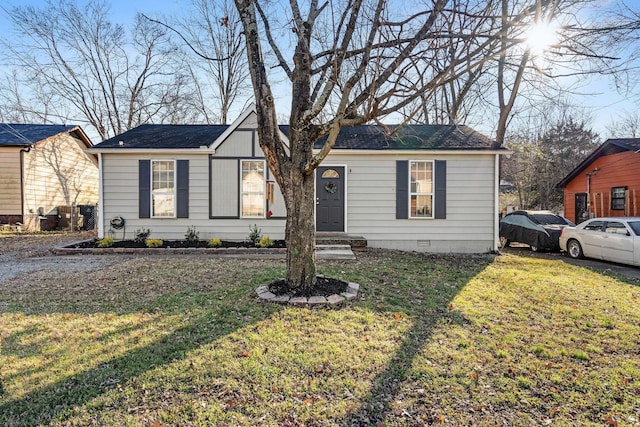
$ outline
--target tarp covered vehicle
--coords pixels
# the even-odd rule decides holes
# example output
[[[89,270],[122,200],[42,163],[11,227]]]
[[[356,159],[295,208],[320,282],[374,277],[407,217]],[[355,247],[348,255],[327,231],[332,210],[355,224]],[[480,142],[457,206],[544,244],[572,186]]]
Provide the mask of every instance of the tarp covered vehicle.
[[[572,222],[550,211],[533,211],[519,210],[509,214],[500,220],[499,229],[499,234],[502,247],[508,247],[511,242],[523,243],[529,245],[533,251],[549,250],[552,251],[559,251],[559,238],[562,228],[569,226],[575,226]]]

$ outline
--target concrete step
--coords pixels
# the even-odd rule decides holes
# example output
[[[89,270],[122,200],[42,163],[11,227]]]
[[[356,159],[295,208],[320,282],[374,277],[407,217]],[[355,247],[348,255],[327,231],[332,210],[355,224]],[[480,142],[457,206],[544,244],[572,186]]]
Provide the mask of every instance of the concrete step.
[[[360,236],[356,236],[350,235],[343,233],[337,233],[318,232],[316,235],[316,244],[321,245],[349,245],[352,250],[364,250],[367,246],[367,241],[364,237]]]
[[[351,249],[352,248],[348,245],[331,244],[329,245],[320,244],[316,244],[316,259],[334,259],[351,260],[355,260],[356,258]]]

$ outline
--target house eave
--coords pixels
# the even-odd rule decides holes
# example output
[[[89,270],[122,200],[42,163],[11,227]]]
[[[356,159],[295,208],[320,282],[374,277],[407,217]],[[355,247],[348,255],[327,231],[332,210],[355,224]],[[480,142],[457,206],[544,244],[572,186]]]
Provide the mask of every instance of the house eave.
[[[405,150],[378,150],[356,149],[334,149],[330,151],[329,156],[340,155],[412,155],[458,155],[462,154],[477,155],[508,155],[513,152],[505,149],[499,150],[492,149],[478,150],[452,149],[443,150],[437,149],[421,149]],[[320,151],[315,149],[314,149],[314,154]]]
[[[112,154],[215,154],[215,151],[209,147],[203,148],[148,148],[144,149],[130,148],[98,148],[95,146],[86,150],[88,153]]]

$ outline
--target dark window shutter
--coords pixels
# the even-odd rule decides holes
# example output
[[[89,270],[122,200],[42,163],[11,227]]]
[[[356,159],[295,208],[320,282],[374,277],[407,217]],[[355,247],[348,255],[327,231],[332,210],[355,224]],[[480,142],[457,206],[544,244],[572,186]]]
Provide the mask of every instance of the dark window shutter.
[[[177,218],[189,218],[189,160],[177,160]]]
[[[150,183],[151,179],[150,162],[149,160],[139,160],[139,218],[150,218]]]
[[[434,213],[435,219],[446,219],[446,161],[440,160],[435,160],[435,190]]]
[[[398,160],[396,163],[396,219],[407,219],[408,217],[409,195],[408,190],[408,167],[409,161],[402,161]]]

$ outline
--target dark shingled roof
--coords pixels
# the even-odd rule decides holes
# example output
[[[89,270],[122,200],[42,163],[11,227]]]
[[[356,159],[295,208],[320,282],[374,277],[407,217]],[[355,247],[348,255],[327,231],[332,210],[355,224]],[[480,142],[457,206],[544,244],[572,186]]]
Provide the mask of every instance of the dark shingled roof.
[[[393,150],[476,150],[491,149],[493,141],[485,136],[464,125],[406,125],[399,128],[395,126],[390,126],[385,130],[381,125],[362,125],[342,128],[333,149]],[[320,139],[315,145],[319,149],[327,137]]]
[[[94,146],[98,148],[146,149],[174,149],[197,148],[201,146],[210,146],[230,125],[163,125],[145,124],[125,132],[122,134],[104,141]],[[124,144],[121,148],[119,144],[121,140]]]
[[[42,140],[63,132],[66,132],[78,126],[72,125],[61,125],[39,124],[0,124],[0,146],[28,146]]]
[[[596,149],[584,160],[564,178],[556,185],[556,188],[563,188],[578,175],[591,165],[594,161],[600,157],[627,151],[636,151],[640,150],[640,138],[616,138],[612,139],[609,139]]]
[[[333,149],[370,150],[479,150],[492,149],[492,140],[464,125],[409,125],[401,127],[392,137],[387,135],[399,126],[391,126],[386,129],[378,125],[362,125],[342,128]],[[95,145],[97,149],[109,148],[132,149],[186,149],[210,146],[230,125],[142,125],[120,135]],[[288,136],[289,126],[281,125],[279,129]],[[327,137],[316,141],[315,147],[319,149]],[[118,145],[121,140],[123,145]]]

